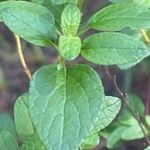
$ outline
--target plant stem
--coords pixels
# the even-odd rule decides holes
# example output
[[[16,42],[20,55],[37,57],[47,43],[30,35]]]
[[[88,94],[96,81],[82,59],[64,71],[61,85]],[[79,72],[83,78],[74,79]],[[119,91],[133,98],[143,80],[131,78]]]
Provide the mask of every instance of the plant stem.
[[[106,70],[106,73],[110,78],[113,82],[118,94],[120,95],[120,96],[127,106],[129,110],[133,116],[137,121],[146,139],[148,145],[150,145],[150,140],[145,130],[145,129],[147,126],[147,124],[145,124],[145,118],[144,121],[142,120],[141,119],[139,115],[135,112],[134,111],[130,105],[127,98],[127,94],[126,93],[126,97],[120,89],[118,85],[116,80],[116,76],[112,77],[112,75],[110,73],[108,67]]]
[[[133,70],[129,69],[127,71],[126,69],[125,76],[124,89],[124,90],[126,93],[130,93],[131,89],[132,75],[132,71]]]
[[[24,72],[28,78],[30,81],[32,77],[31,74],[31,73],[25,61],[25,60],[22,50],[21,41],[19,36],[17,35],[15,35],[16,42],[18,51],[19,58],[22,66],[24,70]]]
[[[83,5],[85,2],[85,0],[78,0],[78,6],[81,10],[82,9]]]
[[[82,35],[89,30],[89,26],[88,28],[87,25],[83,27],[77,34],[77,36],[81,36]]]
[[[145,108],[145,114],[148,115],[149,115],[150,111],[149,106],[150,108],[150,80],[149,78],[147,89],[148,91],[147,92],[148,94],[146,99]]]
[[[141,32],[145,40],[150,47],[150,40],[146,32],[146,31],[143,30],[145,29],[141,29]]]
[[[60,56],[59,55],[58,63],[65,67],[65,60]]]
[[[148,115],[149,113],[150,99],[150,93],[149,95],[150,89],[150,79],[148,82],[148,95],[146,101],[145,110],[145,114]],[[150,39],[147,34],[146,31],[143,30],[145,29],[141,29],[141,33],[142,33],[145,40],[150,47]]]

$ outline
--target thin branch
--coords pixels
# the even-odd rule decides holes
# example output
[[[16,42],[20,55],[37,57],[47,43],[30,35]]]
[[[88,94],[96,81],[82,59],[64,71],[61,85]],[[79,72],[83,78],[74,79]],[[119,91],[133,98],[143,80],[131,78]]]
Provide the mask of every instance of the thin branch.
[[[145,114],[148,115],[149,115],[150,111],[149,113],[150,109],[150,78],[148,82],[147,89],[147,91],[148,89],[147,94],[148,92],[145,105]]]
[[[143,29],[141,29],[141,32],[145,40],[150,47],[150,39],[147,34],[145,30]]]
[[[138,114],[135,112],[134,111],[130,105],[127,98],[127,93],[125,96],[123,93],[120,89],[118,85],[116,80],[116,76],[112,77],[112,75],[110,73],[108,68],[106,68],[106,73],[113,82],[118,94],[119,94],[122,99],[126,104],[129,110],[133,116],[137,121],[146,139],[148,145],[150,145],[150,140],[146,132],[144,127],[146,127],[144,123],[142,121],[139,115],[140,114]]]
[[[18,35],[15,35],[16,42],[18,51],[19,58],[22,66],[24,70],[24,72],[28,78],[30,81],[32,77],[31,74],[31,73],[25,61],[24,55],[23,55],[21,43],[20,38]]]

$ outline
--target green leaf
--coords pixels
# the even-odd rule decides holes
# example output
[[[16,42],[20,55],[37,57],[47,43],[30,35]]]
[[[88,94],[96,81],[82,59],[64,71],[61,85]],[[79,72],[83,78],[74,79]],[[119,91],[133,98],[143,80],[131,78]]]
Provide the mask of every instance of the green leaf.
[[[121,107],[121,103],[120,99],[116,97],[106,96],[104,100],[103,101],[101,108],[101,112],[98,120],[97,127],[96,125],[95,130],[101,130],[108,126],[115,118],[119,112],[119,111]]]
[[[4,129],[8,131],[16,138],[17,137],[16,128],[13,120],[11,116],[7,113],[0,113],[0,129]]]
[[[109,0],[110,2],[115,3],[122,3],[129,2],[133,2],[133,0]]]
[[[99,144],[100,138],[98,134],[99,133],[93,133],[85,139],[82,143],[80,147],[81,150],[90,149],[94,148],[95,146]]]
[[[69,35],[73,36],[76,35],[77,32],[80,24],[81,17],[81,13],[79,9],[76,5],[70,4],[66,6],[62,13],[61,20],[61,27],[64,35],[68,35],[71,36]]]
[[[130,63],[139,63],[141,60],[150,55],[150,51],[144,44],[144,43],[134,38],[124,34],[118,33],[104,32],[106,33],[100,33],[92,35],[87,38],[83,41],[83,44],[81,52],[82,56],[86,58],[88,60],[92,62],[97,64],[108,65],[120,65]]]
[[[57,6],[53,4],[50,0],[49,1],[47,0],[32,0],[33,4],[34,3],[40,4],[49,9],[52,14],[53,14],[55,21],[57,27],[59,28],[60,26],[61,14],[65,6],[64,4],[62,5],[57,5]]]
[[[115,130],[111,133],[113,134],[110,134],[107,140],[107,147],[111,149],[116,147],[121,144],[119,143],[122,143],[121,136],[123,132],[124,132],[127,127],[125,126],[121,126],[119,127]]]
[[[88,23],[91,28],[99,30],[112,31],[119,31],[124,28],[127,27],[129,27],[134,30],[144,28],[149,28],[150,26],[150,19],[149,12],[147,12],[146,11],[147,9],[146,8],[136,4],[130,3],[116,3],[118,4],[113,4],[99,11],[91,17]],[[145,12],[147,13],[144,16],[140,14],[143,12]]]
[[[149,146],[145,149],[143,150],[150,150],[150,146]]]
[[[148,0],[141,0],[143,1],[139,0],[135,0],[136,3],[138,4],[139,3],[144,6],[148,8],[150,8],[150,1]]]
[[[120,109],[121,105],[121,101],[117,98],[116,97],[106,96],[103,101],[101,108],[101,112],[99,117],[97,125],[94,129],[93,134],[92,134],[86,139],[85,140],[82,144],[81,147],[83,149],[90,149],[94,147],[98,144],[99,140],[97,132],[96,134],[95,132],[103,129],[109,125],[114,119],[118,113]]]
[[[149,126],[150,124],[150,116],[146,115],[145,118],[145,119]]]
[[[139,31],[141,30],[135,31],[136,30],[132,30],[129,28],[125,28],[120,32],[128,35],[129,35],[135,38],[140,40],[140,39],[142,36],[141,32]],[[129,63],[121,65],[118,65],[119,69],[124,70],[126,70],[138,64],[137,63],[137,62],[133,63]],[[142,40],[140,41],[144,41],[146,40]],[[141,59],[140,61],[142,61]]]
[[[36,129],[40,137],[46,146],[47,149],[52,150],[56,149],[59,150],[77,150],[83,140],[90,134],[94,127],[97,122],[97,117],[99,116],[100,112],[101,105],[104,94],[103,87],[98,75],[89,66],[83,65],[75,65],[67,69],[60,65],[50,65],[41,68],[34,74],[30,85],[29,108],[30,114]]]
[[[22,144],[21,150],[46,150],[44,145],[43,144],[39,139],[38,135],[36,134],[31,136],[30,135],[27,139],[26,137],[26,140],[23,141],[23,146]]]
[[[78,0],[50,0],[56,5],[60,5],[66,3],[72,3],[77,4]]]
[[[115,122],[114,120],[110,125],[99,132],[99,134],[100,136],[105,138],[106,140],[112,133],[112,132],[116,130],[116,128],[117,128],[122,125],[118,122],[117,123],[117,118]]]
[[[140,139],[144,137],[144,135],[141,128],[138,123],[134,125],[130,127],[129,127],[125,130],[124,131],[121,136],[123,140],[133,140]],[[145,131],[146,133],[146,130]]]
[[[127,126],[131,126],[137,124],[138,122],[137,121],[129,111],[124,111],[121,113],[123,114],[118,117],[118,121],[123,125]]]
[[[72,60],[76,58],[80,53],[81,47],[81,41],[79,37],[69,37],[61,36],[59,40],[59,52],[62,57],[68,60]]]
[[[2,19],[7,26],[8,26],[11,31],[17,34],[24,39],[31,43],[42,46],[48,46],[52,44],[52,42],[54,42],[56,38],[56,31],[55,27],[54,18],[50,11],[46,8],[37,4],[21,1],[15,2],[17,1],[14,1],[10,2],[2,2],[0,5],[0,11]]]
[[[25,95],[20,96],[17,100],[15,104],[14,109],[15,122],[17,131],[20,137],[25,138],[26,136],[30,136],[30,135],[34,134],[34,128],[29,114],[28,109],[28,94],[23,94]]]
[[[0,130],[0,149],[3,150],[19,150],[19,148],[17,144],[15,139],[14,139],[13,135],[8,132],[9,131],[4,130]]]
[[[138,64],[136,63],[138,62],[133,62],[135,63],[129,63],[121,65],[118,65],[119,69],[124,70],[126,70]],[[139,59],[139,62],[143,60],[142,58],[140,61]]]
[[[25,95],[20,96],[17,100],[15,104],[14,110],[15,120],[16,128],[19,135],[22,140],[23,144],[21,148],[23,150],[45,150],[45,148],[43,144],[39,138],[35,130],[31,119],[29,114],[28,107],[28,94],[23,94]]]
[[[143,103],[141,99],[139,99],[141,98],[136,95],[132,94],[131,93],[128,97],[128,102],[134,112],[138,113],[139,115],[143,115],[144,117],[144,112],[145,108]]]
[[[148,8],[150,8],[150,1],[148,0],[108,0],[111,2],[116,3],[120,3],[124,2],[122,3],[129,2],[130,2],[142,5]]]

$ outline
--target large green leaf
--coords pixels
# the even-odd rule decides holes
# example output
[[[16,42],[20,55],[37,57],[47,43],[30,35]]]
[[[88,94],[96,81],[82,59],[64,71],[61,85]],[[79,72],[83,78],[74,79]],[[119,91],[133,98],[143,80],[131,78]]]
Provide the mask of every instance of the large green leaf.
[[[83,140],[90,134],[94,127],[97,122],[98,115],[99,117],[102,100],[104,98],[104,94],[103,87],[101,81],[98,76],[89,66],[83,65],[77,65],[67,68],[67,69],[60,65],[50,65],[41,68],[34,74],[30,85],[29,108],[30,114],[37,131],[40,137],[46,146],[47,149],[52,150],[56,149],[59,150],[77,150]]]
[[[69,35],[73,36],[76,35],[77,32],[80,24],[81,17],[81,13],[79,9],[76,5],[70,4],[66,6],[62,13],[61,20],[61,27],[64,35],[68,35],[71,36]]]
[[[81,149],[90,149],[96,146],[99,142],[99,137],[97,131],[99,132],[101,130],[108,126],[114,119],[118,113],[120,109],[121,105],[121,101],[117,98],[116,97],[106,96],[103,100],[101,108],[101,112],[98,118],[97,127],[96,125],[93,131],[90,135],[90,136],[87,137],[81,145]]]
[[[150,51],[145,45],[145,44],[140,41],[129,36],[124,34],[118,33],[104,32],[106,33],[100,33],[90,36],[83,41],[82,51],[81,52],[82,56],[86,58],[88,60],[94,63],[105,65],[120,65],[130,63],[139,63],[141,60],[150,55]]]
[[[61,14],[65,6],[64,4],[62,5],[56,5],[51,2],[51,0],[32,0],[33,3],[41,4],[42,5],[50,10],[54,17],[55,21],[57,27],[60,27]]]
[[[136,4],[130,3],[120,3],[116,4],[113,4],[99,11],[90,18],[89,22],[89,26],[92,28],[100,30],[111,31],[118,31],[124,28],[125,27],[129,27],[135,30],[135,29],[148,28],[150,27],[150,17],[149,12],[146,12],[147,15],[141,15],[141,13],[146,11],[147,10],[146,8]]]
[[[19,148],[17,144],[15,139],[14,138],[12,134],[11,134],[6,130],[0,130],[0,149],[3,150],[19,150]]]
[[[116,97],[108,96],[106,96],[103,100],[102,104],[101,109],[100,115],[99,115],[97,124],[94,129],[92,133],[87,137],[81,145],[81,149],[90,149],[96,146],[99,142],[99,137],[97,132],[98,132],[103,129],[107,127],[114,119],[118,113],[120,109],[121,105],[121,101]]]
[[[27,139],[26,137],[26,140],[23,141],[23,146],[22,144],[21,150],[46,150],[46,148],[45,147],[39,139],[38,135],[36,134],[31,136],[30,135]]]
[[[96,125],[95,130],[101,130],[108,126],[115,118],[119,112],[119,111],[121,107],[121,100],[120,102],[119,98],[116,97],[106,96],[103,101],[101,108],[101,112],[98,120],[97,127]]]
[[[150,8],[150,1],[148,0],[108,0],[111,2],[116,3],[120,3],[124,2],[122,3],[129,2],[130,2],[142,5],[146,7]]]
[[[124,70],[126,70],[138,64],[136,63],[138,62],[133,62],[135,63],[129,63],[121,65],[118,65],[119,69]],[[139,62],[143,60],[142,58],[140,61],[139,59]]]
[[[78,0],[51,0],[54,4],[59,5],[66,3],[72,3],[77,4]]]
[[[34,44],[42,46],[48,46],[52,44],[56,38],[56,32],[55,27],[54,18],[50,11],[46,8],[40,5],[23,1],[17,1],[19,2],[12,1],[10,2],[4,2],[0,3],[0,15],[5,24],[10,28],[10,30],[17,34],[24,39]]]
[[[79,37],[71,37],[61,36],[59,40],[59,52],[62,57],[68,60],[72,60],[76,58],[80,53],[81,47],[81,41]]]
[[[0,129],[4,129],[8,131],[16,138],[17,136],[15,124],[11,116],[7,113],[0,113]]]
[[[28,94],[23,94],[25,95],[20,96],[17,100],[15,104],[14,112],[15,118],[15,122],[17,131],[19,135],[22,140],[23,144],[21,148],[23,150],[45,150],[45,148],[43,144],[39,138],[35,130],[31,119],[29,114],[28,107]]]

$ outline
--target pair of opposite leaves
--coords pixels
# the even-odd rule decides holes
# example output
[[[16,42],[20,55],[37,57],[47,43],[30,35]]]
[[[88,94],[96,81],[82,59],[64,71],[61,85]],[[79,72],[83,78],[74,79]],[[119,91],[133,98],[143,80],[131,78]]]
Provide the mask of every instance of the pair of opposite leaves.
[[[61,18],[61,26],[63,34],[63,36],[60,36],[59,41],[59,52],[62,57],[67,60],[72,60],[76,58],[80,53],[81,47],[81,40],[80,38],[76,36],[80,23],[81,19],[81,13],[79,9],[76,5],[70,4],[67,6],[66,6],[62,13]]]

